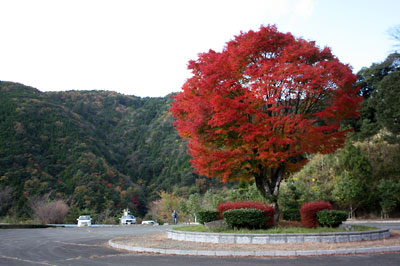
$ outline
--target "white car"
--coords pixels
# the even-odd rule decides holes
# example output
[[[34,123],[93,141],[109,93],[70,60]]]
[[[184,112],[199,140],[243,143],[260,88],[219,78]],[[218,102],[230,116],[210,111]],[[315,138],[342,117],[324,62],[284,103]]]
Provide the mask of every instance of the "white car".
[[[122,225],[127,224],[125,225],[131,224],[135,224],[137,223],[136,218],[132,215],[125,215],[120,218],[120,224]]]
[[[142,221],[142,224],[150,225],[154,225],[155,223],[155,222],[151,220],[146,220],[148,221]]]
[[[92,220],[91,216],[87,215],[82,215],[84,216],[79,216],[78,220],[77,218],[78,223],[77,226],[80,227],[87,226],[91,226]]]

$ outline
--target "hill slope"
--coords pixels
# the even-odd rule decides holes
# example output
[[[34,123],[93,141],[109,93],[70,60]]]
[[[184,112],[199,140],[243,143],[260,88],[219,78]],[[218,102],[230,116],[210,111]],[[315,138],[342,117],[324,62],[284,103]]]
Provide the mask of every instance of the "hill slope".
[[[0,210],[0,216],[8,214],[22,215],[28,211],[29,199],[50,193],[50,198],[66,198],[69,204],[80,209],[87,208],[99,213],[107,208],[123,208],[128,207],[143,215],[148,201],[155,198],[159,190],[170,190],[174,185],[188,187],[193,185],[196,177],[191,168],[185,145],[173,128],[173,119],[169,111],[171,96],[160,98],[143,98],[122,95],[114,92],[94,91],[41,92],[36,89],[15,83],[0,81],[0,194],[3,200]]]

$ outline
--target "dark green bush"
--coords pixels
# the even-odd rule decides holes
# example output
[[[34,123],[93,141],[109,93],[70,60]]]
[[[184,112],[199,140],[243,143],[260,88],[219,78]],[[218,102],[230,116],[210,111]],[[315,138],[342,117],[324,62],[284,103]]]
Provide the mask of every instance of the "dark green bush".
[[[256,209],[233,209],[223,212],[223,216],[225,220],[229,227],[234,228],[248,228],[252,229],[257,228],[261,228],[265,226],[266,219],[268,219],[268,218],[264,216],[264,212],[262,210]]]
[[[219,220],[219,211],[215,210],[211,211],[209,210],[205,210],[207,211],[201,211],[197,212],[197,221],[202,224],[217,220]]]
[[[27,229],[36,228],[40,228],[57,227],[55,226],[45,225],[39,224],[0,224],[0,229]],[[63,225],[62,227],[64,227]]]
[[[282,216],[283,216],[282,218],[287,221],[301,221],[300,210],[298,209],[285,209],[284,211],[283,209]]]
[[[344,221],[348,218],[348,213],[344,211],[336,210],[322,210],[317,213],[317,217],[318,221],[321,226],[332,227],[336,227],[338,226]]]

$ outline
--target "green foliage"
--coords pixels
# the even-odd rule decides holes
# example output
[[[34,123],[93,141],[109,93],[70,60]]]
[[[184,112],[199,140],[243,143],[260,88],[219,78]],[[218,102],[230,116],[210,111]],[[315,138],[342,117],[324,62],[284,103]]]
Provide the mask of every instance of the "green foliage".
[[[291,218],[286,215],[284,219],[297,219],[296,209],[299,210],[304,203],[316,201],[326,201],[333,202],[334,200],[332,193],[334,186],[334,180],[339,168],[340,168],[339,161],[337,156],[338,152],[325,155],[320,154],[316,154],[308,158],[309,162],[298,172],[282,183],[281,191],[279,197],[279,202],[282,209],[282,213],[284,216],[286,212]]]
[[[352,216],[357,208],[361,206],[370,206],[375,201],[374,180],[374,174],[371,159],[380,157],[368,157],[368,154],[360,144],[356,146],[349,143],[345,148],[328,155],[317,154],[311,157],[309,163],[300,171],[291,177],[282,187],[282,192],[280,196],[280,201],[282,204],[282,210],[299,208],[303,203],[313,201],[325,201],[334,202],[341,207],[349,209]],[[395,155],[389,155],[388,158]]]
[[[265,200],[257,188],[255,183],[251,183],[251,184],[241,181],[240,183],[239,181],[238,188],[236,189],[232,189],[228,191],[228,196],[227,200],[230,201],[250,201],[261,202],[265,203]]]
[[[301,206],[304,202],[302,202],[301,198],[303,193],[300,190],[300,186],[297,186],[297,183],[291,180],[283,183],[282,186],[279,201],[282,210],[282,216],[283,220],[294,221],[299,221],[301,220],[299,211]]]
[[[257,228],[261,228],[265,226],[265,224],[267,217],[264,216],[264,212],[262,210],[256,209],[233,209],[223,212],[223,216],[227,224],[232,228],[248,228],[252,229]]]
[[[377,120],[383,128],[387,129],[391,134],[386,134],[386,139],[393,143],[400,143],[400,80],[400,68],[398,70],[391,73],[383,78],[379,85],[377,93],[379,97],[376,101],[376,116]],[[400,54],[398,60],[398,65],[400,66]]]
[[[380,202],[379,202],[382,209],[383,214],[384,218],[389,218],[389,212],[393,210],[394,210],[398,203],[400,203],[400,182],[396,182],[392,180],[388,179],[383,179],[379,181],[378,189]]]
[[[222,191],[218,191],[214,189],[209,189],[211,190],[207,190],[203,198],[203,208],[206,209],[217,209],[218,205],[225,200],[226,197],[224,196]]]
[[[186,204],[186,210],[189,215],[194,219],[196,219],[196,212],[201,209],[201,196],[199,193],[195,193],[195,194],[190,195],[185,204]],[[183,202],[185,201],[180,201]]]
[[[365,192],[359,181],[353,178],[348,175],[344,175],[339,177],[335,184],[334,190],[331,192],[340,206],[344,207],[349,208],[350,212],[350,217],[352,217],[354,211],[360,204],[364,198]]]
[[[364,101],[362,105],[361,115],[359,119],[351,123],[356,130],[358,137],[363,140],[371,138],[379,132],[379,130],[384,129],[382,136],[387,140],[393,143],[399,143],[400,125],[398,118],[400,115],[400,94],[399,92],[400,88],[398,85],[400,81],[400,54],[396,52],[389,55],[386,60],[380,63],[375,63],[368,67],[362,68],[358,73],[358,86],[361,87],[361,92],[364,97]],[[389,132],[388,135],[385,130]]]
[[[351,144],[347,144],[345,148],[341,150],[338,154],[339,161],[342,172],[337,178],[333,191],[333,195],[338,202],[344,207],[349,208],[351,219],[356,208],[357,208],[361,205],[367,203],[371,198],[372,193],[371,189],[372,177],[372,168],[369,159],[364,152],[362,152],[360,147],[357,147]]]
[[[322,210],[317,213],[318,222],[321,226],[332,227],[338,227],[343,221],[347,220],[348,216],[348,213],[344,211],[336,210]]]
[[[352,144],[347,144],[345,148],[340,151],[339,156],[340,164],[346,172],[347,171],[350,176],[356,179],[360,180],[361,183],[369,183],[371,180],[371,173],[372,169],[371,164],[368,157],[362,152],[360,147],[355,146]]]
[[[204,210],[206,211],[201,211],[197,212],[197,218],[199,223],[203,224],[208,222],[215,221],[220,219],[219,216],[219,211],[215,210],[214,211],[210,210]]]
[[[356,212],[363,213],[380,213],[382,208],[380,202],[384,201],[393,202],[392,198],[395,193],[389,193],[390,195],[379,191],[378,186],[382,179],[391,180],[396,183],[399,183],[400,171],[400,145],[396,144],[390,144],[384,141],[370,141],[366,142],[358,142],[352,145],[350,143],[344,148],[332,154],[324,155],[317,154],[309,158],[309,163],[301,170],[285,181],[282,185],[279,200],[283,215],[287,210],[299,208],[304,202],[322,200],[331,202],[338,206],[349,210],[350,217],[354,217]],[[399,204],[391,204],[394,206],[390,212],[395,215],[399,210]],[[388,213],[383,212],[383,216],[387,215]]]
[[[282,216],[283,220],[292,221],[301,221],[300,210],[296,208],[294,209],[284,209],[282,212]]]

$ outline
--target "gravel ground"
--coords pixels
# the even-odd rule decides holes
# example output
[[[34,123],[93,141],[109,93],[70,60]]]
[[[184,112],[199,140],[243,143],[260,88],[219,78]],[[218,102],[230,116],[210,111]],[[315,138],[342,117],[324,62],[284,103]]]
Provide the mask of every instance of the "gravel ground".
[[[236,244],[224,244],[202,243],[187,241],[180,241],[168,239],[165,234],[158,234],[117,238],[113,240],[114,243],[132,246],[151,248],[173,249],[182,250],[204,250],[227,251],[259,251],[282,250],[292,251],[299,250],[314,250],[347,249],[366,248],[375,247],[396,246],[400,246],[400,231],[391,230],[391,237],[387,239],[370,241],[353,242],[343,243],[304,243],[298,244],[294,243],[286,244],[266,244],[262,245],[248,244],[244,245]]]

